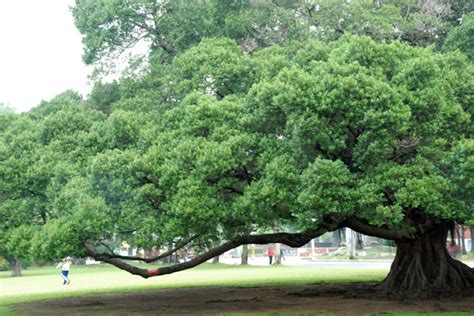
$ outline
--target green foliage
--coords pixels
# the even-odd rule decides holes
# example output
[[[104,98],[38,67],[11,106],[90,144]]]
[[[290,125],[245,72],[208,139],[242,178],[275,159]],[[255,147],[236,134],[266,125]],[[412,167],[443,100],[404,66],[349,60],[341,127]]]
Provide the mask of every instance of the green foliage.
[[[463,15],[462,19],[462,23],[451,31],[448,35],[443,47],[445,51],[453,51],[458,50],[465,54],[472,61],[474,61],[474,13]]]
[[[471,176],[474,172],[474,143],[472,139],[464,139],[456,144],[451,153],[447,158],[446,164],[449,166],[449,171],[452,181],[455,185],[455,192],[456,200],[459,204],[458,208],[458,212],[461,218],[461,222],[470,219],[471,223],[474,223],[472,212],[474,205],[474,198],[472,193],[474,192],[474,180]]]
[[[43,101],[37,106],[28,112],[28,116],[34,119],[40,119],[59,110],[69,105],[73,107],[77,107],[82,99],[80,95],[76,92],[71,90],[66,91],[59,94],[49,101]]]
[[[85,46],[84,61],[89,64],[119,55],[125,50],[142,42],[148,43],[151,48],[151,58],[161,60],[167,55],[175,55],[199,43],[203,38],[225,36],[233,38],[240,42],[249,41],[248,45],[268,46],[275,43],[279,43],[286,38],[289,28],[294,28],[293,14],[297,7],[292,1],[287,2],[257,1],[224,1],[218,0],[180,1],[170,1],[158,2],[149,0],[118,2],[103,0],[99,1],[77,0],[72,12],[74,16],[76,25],[80,32],[84,34],[83,42]]]
[[[104,0],[97,1],[77,0],[72,12],[75,19],[75,23],[80,32],[84,34],[83,41],[85,48],[83,58],[86,64],[97,63],[101,72],[106,72],[113,68],[114,60],[128,49],[141,43],[151,47],[151,55],[156,59],[160,60],[183,50],[197,43],[206,36],[215,35],[214,32],[219,32],[215,17],[217,16],[213,5],[214,1],[168,1],[158,2],[153,0],[125,1],[120,2]],[[142,56],[135,56],[140,60]]]
[[[164,86],[169,87],[170,91],[175,99],[180,100],[186,95],[195,90],[215,95],[219,98],[223,98],[227,95],[246,93],[252,83],[253,75],[252,65],[249,58],[235,42],[229,39],[221,38],[223,39],[203,40],[201,44],[188,50],[177,58],[173,65],[172,70],[169,75],[165,78]]]
[[[434,47],[413,47],[393,40],[400,37],[414,45],[432,44],[449,21],[441,17],[435,32],[416,33],[410,25],[422,19],[425,30],[432,28],[427,21],[436,22],[431,11],[410,1],[371,1],[331,2],[253,1],[194,1],[77,1],[73,13],[86,45],[86,62],[94,63],[137,42],[137,36],[152,42],[151,67],[146,74],[107,84],[97,83],[87,101],[69,90],[2,127],[0,147],[0,192],[1,244],[12,245],[26,235],[25,226],[35,237],[29,245],[21,245],[22,253],[49,259],[83,254],[83,244],[126,240],[135,247],[150,249],[198,235],[191,246],[198,250],[239,235],[265,232],[280,226],[299,231],[317,226],[328,215],[357,217],[373,226],[399,230],[419,224],[413,218],[467,222],[472,219],[472,131],[474,70],[471,62],[460,53],[439,54]],[[365,37],[337,33],[341,26],[344,32],[371,36]]]
[[[128,54],[131,69],[140,71],[147,68],[148,62],[152,65],[166,64],[172,61],[173,57],[200,43],[203,39],[225,37],[233,39],[248,53],[277,44],[314,39],[329,41],[336,40],[344,34],[349,34],[368,36],[378,41],[402,40],[416,46],[441,45],[450,29],[458,24],[459,18],[473,10],[472,2],[463,0],[453,2],[436,0],[420,1],[412,0],[396,1],[388,0],[378,1],[360,0],[344,1],[336,0],[308,1],[234,0],[164,1],[145,0],[135,1],[77,0],[72,10],[77,28],[83,34],[84,52],[83,58],[86,64],[94,64],[98,73],[106,74],[115,68],[115,60]]]
[[[106,114],[110,114],[112,110],[112,105],[119,100],[122,96],[120,89],[120,84],[114,80],[113,82],[109,83],[96,82],[91,92],[88,97],[86,102],[87,106],[91,108],[102,112]]]
[[[13,123],[18,116],[17,114],[16,114],[12,111],[6,110],[8,111],[2,111],[0,108],[0,132],[4,132],[9,126],[9,125]]]
[[[84,243],[110,237],[106,232],[110,230],[112,223],[104,202],[99,198],[93,198],[81,195],[75,198],[74,203],[65,210],[58,210],[57,218],[50,219],[35,235],[32,242],[31,249],[34,258],[39,258],[53,260],[70,255],[80,257],[84,255]]]
[[[100,113],[82,108],[78,94],[71,92],[67,92],[59,95],[49,102],[44,102],[30,112],[21,115],[13,121],[1,135],[0,141],[0,154],[2,158],[0,164],[0,193],[1,201],[0,205],[1,229],[0,238],[1,242],[0,253],[6,256],[13,256],[20,259],[30,258],[31,250],[35,250],[33,235],[40,234],[44,227],[49,227],[49,219],[58,218],[64,214],[54,209],[54,201],[58,194],[75,174],[80,174],[82,164],[91,152],[88,131],[103,117]]]
[[[471,119],[469,97],[460,91],[469,91],[470,79],[462,87],[458,83],[461,75],[473,69],[461,55],[438,55],[430,49],[416,49],[399,43],[378,44],[367,38],[345,36],[338,43],[308,42],[300,46],[274,47],[259,51],[254,57],[242,55],[234,43],[224,39],[207,40],[177,58],[169,74],[179,74],[170,93],[174,105],[157,120],[156,138],[148,140],[143,156],[133,156],[129,149],[106,154],[101,158],[127,156],[120,165],[103,168],[107,181],[100,185],[108,191],[94,190],[94,194],[105,197],[108,204],[120,214],[115,218],[126,218],[135,231],[134,242],[149,247],[167,240],[199,234],[202,243],[243,233],[266,231],[276,226],[291,225],[297,229],[312,227],[329,214],[355,215],[373,225],[398,229],[412,224],[409,219],[412,213],[421,213],[439,219],[467,220],[469,206],[460,207],[461,181],[452,175],[473,172],[465,169],[452,173],[445,172],[453,147],[469,130]],[[234,69],[246,69],[245,64],[253,65],[253,86],[215,98],[204,76],[211,73],[218,87],[228,77],[246,87],[247,77]],[[132,218],[143,219],[143,228]],[[135,170],[131,178],[127,177],[131,169]],[[117,175],[107,170],[121,171]],[[159,237],[149,237],[159,231]],[[134,210],[139,205],[140,213]]]
[[[339,214],[346,214],[353,210],[350,186],[351,178],[350,172],[342,161],[334,161],[317,158],[304,172],[302,176],[302,182],[304,189],[299,196],[299,201],[303,208],[318,210],[317,216],[320,218],[328,214],[334,213]],[[305,220],[309,214],[303,214]]]

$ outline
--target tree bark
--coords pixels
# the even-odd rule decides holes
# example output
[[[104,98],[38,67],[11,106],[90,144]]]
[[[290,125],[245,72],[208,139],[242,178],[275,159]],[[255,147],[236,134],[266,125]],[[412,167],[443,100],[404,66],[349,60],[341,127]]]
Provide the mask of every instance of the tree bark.
[[[275,264],[281,264],[281,244],[279,243],[275,243]]]
[[[461,225],[457,224],[456,225],[456,230],[457,238],[458,244],[457,242],[458,247],[456,247],[457,251],[457,256],[459,259],[462,255],[462,243],[461,232],[462,230]]]
[[[350,260],[351,260],[355,259],[356,251],[355,252],[356,247],[355,236],[356,235],[355,231],[349,228],[346,228],[346,241],[348,249],[348,255]]]
[[[461,251],[462,255],[467,255],[466,247],[465,242],[465,229],[463,225],[460,225],[461,231]]]
[[[248,246],[249,245],[245,244],[243,245],[242,246],[241,264],[243,265],[247,265],[248,263]]]
[[[396,256],[392,264],[390,272],[384,281],[379,285],[379,289],[382,290],[383,294],[393,298],[434,298],[444,296],[449,296],[467,294],[474,292],[474,270],[461,262],[454,259],[450,256],[446,248],[447,234],[450,227],[448,223],[444,223],[430,233],[424,235],[412,241],[403,242],[397,241],[397,251]]]
[[[356,249],[358,250],[362,250],[364,246],[363,242],[362,235],[361,233],[357,233],[356,236]]]
[[[212,262],[210,263],[215,264],[219,263],[219,255],[217,256],[215,256],[212,261]]]
[[[22,267],[21,262],[19,259],[15,258],[11,258],[11,259],[7,261],[9,261],[12,267],[12,275],[13,277],[17,277],[22,276]]]
[[[471,237],[470,236],[471,240],[471,253],[474,253],[474,229],[471,225],[470,229]]]

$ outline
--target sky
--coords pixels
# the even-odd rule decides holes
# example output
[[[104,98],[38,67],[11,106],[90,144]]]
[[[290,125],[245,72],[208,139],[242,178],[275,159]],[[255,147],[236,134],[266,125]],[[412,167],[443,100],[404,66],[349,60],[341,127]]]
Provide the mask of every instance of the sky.
[[[0,0],[0,102],[14,108],[18,112],[24,112],[39,104],[43,100],[47,100],[68,89],[73,89],[85,96],[90,90],[88,79],[91,69],[85,66],[81,59],[82,51],[81,35],[74,25],[73,18],[69,8],[75,2],[72,0]]]

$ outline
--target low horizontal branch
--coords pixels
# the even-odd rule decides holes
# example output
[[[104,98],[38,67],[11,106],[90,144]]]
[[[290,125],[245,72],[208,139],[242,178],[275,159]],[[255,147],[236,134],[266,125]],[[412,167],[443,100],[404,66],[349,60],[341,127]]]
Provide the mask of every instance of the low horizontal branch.
[[[113,265],[120,269],[124,270],[132,274],[138,275],[146,278],[148,277],[148,273],[147,269],[138,268],[125,262],[120,259],[115,258],[111,258],[106,254],[97,253],[94,248],[91,244],[84,244],[85,250],[85,255],[93,258]]]
[[[428,233],[437,227],[432,221],[427,221],[425,224],[410,228],[409,230],[392,230],[384,228],[371,225],[363,221],[352,216],[353,217],[347,217],[342,223],[343,226],[350,228],[360,233],[371,236],[391,240],[403,242],[414,240],[418,237]]]
[[[147,263],[151,263],[160,259],[165,258],[173,254],[187,245],[198,237],[198,235],[194,235],[185,240],[181,241],[182,242],[177,243],[175,247],[161,254],[151,258],[146,258],[135,256],[125,256],[112,253],[114,252],[106,253],[97,253],[97,255],[101,255],[105,258],[106,257],[110,259],[114,259],[112,258],[118,259],[136,261],[141,261]]]
[[[86,254],[91,257],[111,264],[130,273],[146,278],[159,275],[164,275],[188,269],[194,267],[211,259],[225,252],[245,244],[258,244],[281,243],[293,247],[301,247],[315,238],[329,231],[335,230],[341,227],[339,221],[335,221],[330,223],[324,223],[315,229],[311,229],[301,233],[280,233],[253,235],[240,236],[211,249],[205,253],[200,255],[189,261],[153,270],[144,269],[133,266],[123,261],[119,258],[113,258],[108,254],[97,253],[91,245],[86,244]]]
[[[405,241],[413,239],[414,237],[412,234],[408,234],[403,231],[395,231],[391,230],[370,225],[354,217],[349,217],[344,220],[343,225],[356,231],[363,234],[380,238],[399,241]]]

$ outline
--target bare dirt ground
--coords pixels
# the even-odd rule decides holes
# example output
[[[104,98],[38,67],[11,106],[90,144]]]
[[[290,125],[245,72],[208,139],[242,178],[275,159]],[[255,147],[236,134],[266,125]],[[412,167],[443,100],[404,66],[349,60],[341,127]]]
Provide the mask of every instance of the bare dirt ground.
[[[413,301],[393,301],[371,298],[370,293],[374,291],[371,286],[354,285],[336,286],[310,285],[312,286],[293,286],[244,288],[228,287],[204,287],[169,289],[130,293],[90,295],[78,297],[26,303],[14,305],[14,309],[23,314],[30,315],[203,315],[219,315],[227,313],[262,313],[266,312],[298,314],[313,313],[328,313],[338,315],[363,315],[379,312],[400,312],[404,311],[423,312],[458,311],[474,312],[474,297],[464,297],[452,299]],[[362,292],[366,298],[350,298],[352,293],[360,294]]]

